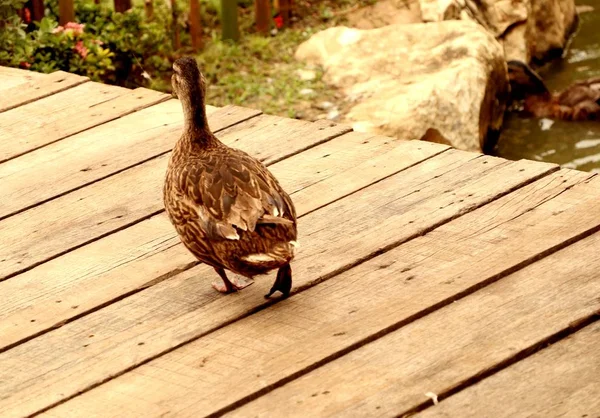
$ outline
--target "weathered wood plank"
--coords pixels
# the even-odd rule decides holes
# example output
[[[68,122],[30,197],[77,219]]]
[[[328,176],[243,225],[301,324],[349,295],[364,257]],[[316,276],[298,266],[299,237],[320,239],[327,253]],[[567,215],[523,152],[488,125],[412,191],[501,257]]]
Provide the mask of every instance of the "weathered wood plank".
[[[151,214],[162,210],[161,187],[163,177],[155,174],[165,171],[167,157],[161,157],[2,221],[4,243],[0,241],[0,253],[12,255],[15,268],[23,268],[25,261],[57,254],[73,247],[82,245],[90,239],[123,227]],[[300,154],[274,164],[271,169],[294,200],[300,195],[296,208],[300,216],[322,206],[325,200],[334,201],[353,191],[351,185],[357,190],[448,149],[446,146],[422,142],[393,141],[389,138],[357,133],[349,133]],[[74,317],[139,288],[154,280],[156,276],[139,274],[108,288],[96,275],[76,273],[64,286],[61,282],[64,278],[53,268],[57,265],[68,266],[71,273],[74,265],[93,269],[88,250],[84,249],[21,276],[0,284],[0,294],[13,295],[0,302],[0,349],[6,348]],[[138,254],[141,243],[157,240],[161,242],[178,243],[174,229],[167,224],[158,236],[147,235],[152,228],[136,227],[119,234],[133,234],[134,240],[125,239],[128,244],[124,247],[120,236],[107,239],[121,244],[115,247],[99,245],[90,254],[104,254],[97,262],[105,263],[108,270],[124,263],[123,254]],[[160,261],[160,276],[193,262],[193,257],[184,250],[182,256]],[[90,296],[84,303],[78,302],[78,310],[63,309],[66,305],[57,306],[56,300],[74,300],[83,292]],[[323,192],[321,185],[337,179],[339,185]],[[135,197],[121,191],[131,189],[131,185],[136,185]],[[307,197],[313,195],[313,189],[320,194],[313,201]],[[46,228],[39,228],[39,219],[45,219]],[[30,321],[32,315],[44,320]],[[371,161],[368,168],[363,167],[364,161]],[[108,252],[97,248],[109,248]],[[355,179],[351,184],[346,180]]]
[[[0,219],[96,181],[170,151],[181,132],[183,125],[181,106],[177,100],[169,100],[85,131],[9,161],[0,165],[0,182],[2,183],[4,199],[0,203]],[[209,107],[207,112],[214,129],[223,129],[257,115],[258,111],[237,107],[227,107],[219,109]],[[59,161],[61,170],[56,168]]]
[[[0,92],[11,88],[15,86],[20,85],[31,82],[35,80],[41,80],[49,75],[41,73],[26,70],[8,67],[0,66]]]
[[[224,297],[217,294],[208,284],[215,274],[204,266],[198,266],[122,300],[0,354],[0,363],[8,365],[0,371],[0,407],[9,413],[28,414],[50,406],[175,347],[248,314],[267,302],[261,297],[271,281],[262,281],[240,293]],[[301,218],[299,230],[302,249],[294,265],[296,290],[326,279],[382,251],[478,207],[555,169],[553,165],[525,162],[508,163],[500,159],[450,150]],[[35,370],[24,370],[24,364],[36,364]],[[442,193],[447,187],[455,193]],[[80,299],[87,297],[87,292],[81,292]],[[151,268],[161,268],[154,261]],[[121,274],[112,280],[123,280]]]
[[[0,155],[0,162],[8,160],[112,120],[168,99],[168,95],[152,90],[141,88],[133,90],[97,83],[85,83],[67,90],[5,112],[0,113],[0,141],[3,145]]]
[[[76,410],[90,416],[97,414],[96,406],[108,404],[104,400],[110,395],[110,406],[102,409],[102,416],[118,416],[120,411],[131,411],[130,406],[144,405],[134,413],[152,416],[169,413],[179,416],[203,416],[278,385],[302,371],[312,369],[324,359],[330,359],[411,321],[434,307],[449,303],[458,295],[473,291],[493,279],[537,258],[558,245],[589,231],[592,217],[597,230],[600,223],[600,215],[589,210],[596,204],[600,184],[578,184],[589,177],[583,173],[564,171],[553,174],[367,262],[285,301],[201,338],[67,402],[52,413],[57,416]],[[331,387],[323,387],[318,396],[319,407],[309,400],[321,380],[313,379],[312,391],[286,389],[296,383],[289,383],[281,389],[286,394],[239,411],[241,416],[253,416],[266,410],[268,416],[289,416],[292,406],[306,416],[327,415],[329,404],[335,404],[335,396],[323,398],[323,391],[335,392]],[[347,381],[374,385],[373,394],[395,367],[363,379],[355,375]],[[216,321],[213,311],[204,310],[196,315],[186,314],[188,332],[200,321]],[[422,338],[413,356],[404,352],[398,357],[409,363],[429,348],[427,338]],[[416,341],[405,337],[379,352],[382,362],[400,347],[403,341]],[[476,309],[484,306],[492,312],[509,297],[506,293],[497,297],[494,310],[488,302],[475,304]],[[583,283],[578,296],[593,300],[596,293]],[[437,320],[432,322],[431,334],[438,334],[448,329]],[[439,364],[433,355],[431,361],[414,362],[426,366]],[[442,351],[449,343],[436,340],[434,346]],[[353,415],[342,412],[342,416],[369,416],[374,410]],[[428,399],[422,394],[432,389],[418,391],[419,403]],[[348,390],[335,391],[337,397],[343,398]],[[150,334],[135,340],[149,343]],[[522,322],[507,318],[518,328]],[[452,341],[457,330],[446,334]],[[479,334],[464,332],[476,340]],[[524,273],[517,281],[535,274]],[[422,319],[413,324],[419,330]],[[551,291],[560,309],[560,300]],[[538,287],[546,282],[538,277]],[[234,309],[230,303],[221,309]],[[191,284],[186,283],[187,292],[191,292]],[[455,324],[476,322],[463,320]],[[393,385],[396,392],[401,382]],[[487,288],[479,292],[488,295]],[[461,350],[446,350],[455,354]],[[264,397],[276,396],[277,391]],[[594,312],[589,304],[585,309]]]
[[[6,89],[2,89],[2,98],[0,101],[0,112],[6,111],[21,105],[27,104],[33,101],[38,100],[56,93],[58,93],[89,81],[89,78],[61,71],[57,71],[42,78],[38,77],[28,81]]]
[[[260,147],[253,152],[253,156],[266,163],[275,163],[303,151],[330,140],[352,130],[346,125],[338,125],[330,121],[323,120],[314,122],[310,122],[293,119],[288,119],[270,115],[261,115],[260,117],[251,119],[233,133],[222,131],[222,140],[239,149],[241,143],[259,137],[262,141],[281,144],[283,146],[277,149],[284,149],[287,145],[287,152],[277,151],[275,147]]]
[[[600,409],[600,352],[598,348],[600,341],[600,323],[596,322],[561,341],[458,393],[445,400],[438,405],[414,416],[419,418],[438,417],[485,417],[506,418],[539,416],[540,417],[597,417]]]
[[[162,188],[163,176],[156,174],[165,172],[168,159],[165,155],[38,206],[1,221],[3,239],[0,243],[0,279],[8,277],[104,235],[162,211]],[[291,157],[290,161],[277,163],[273,169],[276,175],[298,198],[298,206],[311,210],[354,191],[447,149],[422,142],[414,143],[393,141],[389,138],[351,133],[316,147],[304,154]],[[274,148],[277,144],[270,145],[263,143],[258,135],[246,136],[244,140],[236,142],[247,152],[257,151],[262,146],[281,153],[289,151],[287,144],[280,152]],[[232,142],[236,126],[227,130],[226,143]],[[45,228],[40,228],[40,218],[45,220]]]
[[[506,362],[516,361],[523,353],[543,347],[556,335],[583,321],[588,321],[600,311],[600,252],[600,233],[579,242],[440,310],[435,312],[306,375],[227,415],[231,417],[286,416],[394,416],[405,415],[415,408],[433,402],[425,394],[432,393],[442,398],[449,391]],[[478,398],[472,406],[500,403],[500,393],[495,393],[489,398]],[[599,404],[597,395],[583,401],[582,410]],[[537,380],[534,384],[541,393],[546,385],[561,385],[556,382]],[[195,405],[177,416],[194,416]],[[518,407],[518,402],[502,402],[500,408]],[[533,387],[518,394],[519,399],[531,396]],[[540,408],[550,407],[542,398],[534,400]],[[179,362],[179,375],[188,361],[184,360]],[[517,414],[506,414],[512,417],[531,412],[520,409]],[[497,417],[495,413],[483,413],[477,417]],[[179,400],[185,399],[185,393],[179,385]],[[440,416],[435,406],[428,416]],[[353,332],[349,327],[341,327],[340,331]],[[238,381],[230,381],[231,387],[237,387]],[[554,412],[541,416],[562,416]],[[86,409],[78,409],[79,413],[88,415]],[[276,367],[277,361],[263,366]],[[556,371],[561,377],[566,370]],[[166,375],[154,370],[158,377]],[[455,417],[466,416],[460,411]],[[596,332],[596,352],[599,336]]]

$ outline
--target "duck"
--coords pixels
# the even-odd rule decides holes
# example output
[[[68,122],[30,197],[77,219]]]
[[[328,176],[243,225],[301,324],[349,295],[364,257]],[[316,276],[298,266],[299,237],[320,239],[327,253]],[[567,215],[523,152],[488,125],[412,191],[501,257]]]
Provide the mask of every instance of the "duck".
[[[168,163],[163,190],[164,205],[169,219],[177,232],[182,243],[199,261],[213,268],[220,278],[211,284],[218,292],[231,293],[240,290],[252,283],[255,276],[264,275],[277,268],[276,280],[265,298],[270,298],[277,290],[285,297],[289,296],[292,285],[292,272],[290,264],[298,247],[296,210],[292,201],[273,174],[259,161],[241,150],[229,147],[220,141],[209,128],[205,107],[206,81],[194,57],[181,57],[174,62],[171,80],[173,95],[181,102],[184,118],[184,129],[174,147]],[[227,271],[242,277],[229,279]]]
[[[600,76],[576,82],[561,92],[553,94],[548,89],[540,76],[524,62],[513,60],[507,62],[509,80],[511,88],[511,96],[513,100],[523,102],[523,112],[537,118],[551,118],[572,121],[600,120]]]

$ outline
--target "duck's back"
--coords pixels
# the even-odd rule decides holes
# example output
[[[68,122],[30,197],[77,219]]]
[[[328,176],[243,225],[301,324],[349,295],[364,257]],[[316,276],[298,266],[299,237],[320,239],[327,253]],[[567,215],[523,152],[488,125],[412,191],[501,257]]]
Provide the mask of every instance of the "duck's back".
[[[220,145],[206,149],[186,150],[187,154],[175,150],[169,165],[164,193],[165,207],[183,242],[201,261],[216,267],[222,267],[247,276],[261,274],[289,262],[293,257],[297,234],[295,210],[292,201],[273,176],[263,164],[241,151]]]

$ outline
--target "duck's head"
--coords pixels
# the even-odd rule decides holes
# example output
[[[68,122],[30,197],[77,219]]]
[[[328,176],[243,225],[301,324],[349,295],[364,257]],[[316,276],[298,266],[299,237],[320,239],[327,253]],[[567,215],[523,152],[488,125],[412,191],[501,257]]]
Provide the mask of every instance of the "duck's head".
[[[520,100],[528,96],[534,95],[537,96],[549,95],[550,93],[540,76],[526,64],[520,61],[513,60],[508,62],[508,75],[511,88],[511,96],[513,99]]]
[[[171,80],[173,91],[173,95],[181,100],[199,98],[203,98],[206,88],[206,83],[204,77],[201,72],[196,61],[193,57],[183,57],[176,60],[173,64],[173,74]]]
[[[173,95],[179,99],[182,104],[187,130],[208,130],[205,111],[205,101],[206,83],[196,61],[193,57],[183,57],[176,60],[173,64],[173,74],[171,79],[173,91]]]

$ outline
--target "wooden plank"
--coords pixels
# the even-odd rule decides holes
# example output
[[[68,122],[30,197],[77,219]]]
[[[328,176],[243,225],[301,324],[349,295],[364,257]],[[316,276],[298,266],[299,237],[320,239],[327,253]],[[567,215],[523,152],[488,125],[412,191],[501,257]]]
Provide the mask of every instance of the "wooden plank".
[[[26,264],[59,254],[162,210],[161,194],[163,177],[155,175],[165,171],[167,156],[153,160],[3,221],[3,240],[0,244],[0,253],[8,255],[3,265],[5,273],[12,259],[12,269],[24,268]],[[333,201],[448,149],[444,146],[418,142],[394,141],[389,138],[358,133],[349,133],[271,166],[272,171],[291,194],[300,215],[310,212],[323,205],[324,200]],[[0,294],[15,295],[0,302],[0,350],[36,335],[121,296],[142,287],[156,278],[139,274],[109,289],[98,276],[89,274],[88,269],[92,269],[88,250],[81,250],[76,254],[64,257],[0,284]],[[120,245],[93,248],[91,254],[103,254],[98,267],[113,269],[112,263],[124,264],[123,254],[138,254],[140,242],[168,242],[170,246],[178,241],[175,230],[166,223],[158,236],[147,235],[156,229],[138,227],[119,233],[135,236],[134,241],[119,236],[107,239]],[[192,262],[194,258],[183,249],[182,256],[160,261],[162,275],[175,271]],[[56,266],[86,265],[83,275],[76,273],[68,279],[68,285],[60,282],[66,280],[57,273]],[[77,311],[56,305],[56,300],[75,300],[82,291],[91,296],[83,303],[79,301]],[[136,187],[135,198],[119,191],[130,189],[134,183]],[[337,178],[338,186],[323,190],[322,184],[330,184]],[[30,315],[47,319],[30,322]],[[39,228],[39,219],[45,219],[46,228]],[[319,197],[311,200],[307,197],[317,193]],[[96,248],[110,248],[107,253]],[[369,167],[364,166],[364,161],[369,161]],[[123,240],[131,243],[124,247]],[[355,179],[350,186],[349,179]]]
[[[240,147],[244,141],[254,141],[258,138],[274,145],[270,147],[261,146],[252,151],[252,155],[264,163],[271,164],[277,162],[351,131],[350,127],[343,125],[338,125],[330,121],[321,120],[314,122],[310,122],[267,115],[263,115],[249,120],[233,132],[223,131],[221,137],[223,141],[235,147]],[[281,148],[275,148],[276,143],[282,144]],[[287,151],[281,151],[287,147]]]
[[[164,178],[155,173],[165,173],[168,160],[167,154],[93,184],[1,221],[3,238],[0,244],[0,281],[82,245],[162,211],[162,185]],[[447,149],[447,147],[433,147],[423,143],[398,142],[385,137],[352,133],[348,134],[316,147],[305,154],[293,156],[289,162],[278,162],[272,170],[293,195],[298,207],[312,210],[403,169]],[[257,136],[250,142],[246,135],[246,141],[238,141],[244,151],[251,152],[264,145]],[[226,144],[234,139],[235,129],[227,129]],[[40,219],[45,219],[45,228],[40,228]]]
[[[0,91],[4,91],[12,88],[15,86],[20,85],[42,79],[49,75],[32,71],[8,67],[0,66]]]
[[[600,323],[596,322],[561,341],[517,363],[445,400],[437,406],[415,416],[420,418],[435,417],[483,417],[508,418],[526,416],[553,417],[597,417],[600,410],[600,353],[598,347],[600,340]]]
[[[67,137],[168,99],[168,95],[152,90],[140,88],[133,91],[119,87],[97,83],[85,83],[67,90],[5,112],[0,113],[0,142],[4,144],[0,153],[0,162],[14,158]]]
[[[513,362],[532,350],[543,348],[554,337],[583,321],[590,321],[600,310],[600,253],[600,233],[587,238],[461,300],[431,314],[314,371],[230,413],[228,417],[269,416],[309,416],[371,416],[402,416],[433,402],[425,394],[432,393],[443,399],[446,393],[503,364]],[[507,411],[520,405],[514,400],[500,403],[501,394],[495,393],[488,398],[478,398],[470,405],[483,411],[490,402]],[[529,389],[518,393],[517,398],[522,399],[561,383],[538,380]],[[599,405],[597,394],[582,401],[581,410],[590,410]],[[534,401],[541,408],[551,407],[541,397]],[[179,416],[192,416],[197,407],[184,410]],[[526,410],[518,409],[518,413],[505,416],[532,416]],[[438,408],[434,406],[426,416],[439,417]],[[186,392],[179,385],[179,400],[185,399]],[[498,417],[495,413],[482,413],[477,417]],[[593,347],[597,350],[599,335],[596,331]],[[560,381],[567,370],[556,370]],[[596,363],[595,386],[598,387],[597,371],[600,363]],[[552,410],[547,416],[563,416]],[[461,410],[455,417],[468,416]],[[276,367],[278,363],[270,363],[263,366]],[[236,380],[228,382],[238,389]],[[78,413],[87,414],[86,409],[79,409]],[[203,388],[196,387],[200,394]],[[179,362],[180,370],[185,367]],[[144,396],[137,401],[144,402]],[[116,405],[111,397],[111,405]]]
[[[4,199],[0,203],[0,219],[109,176],[113,174],[170,151],[179,136],[183,127],[183,118],[179,101],[169,100],[85,131],[0,165],[0,182],[2,183]],[[257,115],[258,111],[236,107],[221,108],[216,114],[216,107],[208,110],[213,129],[224,128]],[[61,169],[57,171],[57,161],[60,161]]]
[[[10,413],[29,414],[64,400],[177,346],[251,313],[266,303],[262,296],[271,280],[261,281],[239,293],[224,297],[216,293],[208,284],[215,274],[204,266],[198,266],[79,319],[0,354],[0,362],[7,365],[0,372],[0,408]],[[294,292],[348,269],[357,263],[458,216],[554,170],[554,165],[527,162],[507,163],[500,159],[452,150],[441,154],[301,218],[299,230],[302,250],[294,264],[295,280]],[[154,260],[148,268],[162,268]],[[456,194],[442,193],[447,186]],[[78,299],[87,298],[87,292],[80,292]],[[119,275],[112,280],[123,281],[123,276]],[[23,365],[36,364],[34,370]],[[143,274],[140,268],[134,274]]]
[[[0,112],[2,112],[63,91],[89,81],[90,80],[86,77],[61,71],[57,71],[42,78],[37,77],[29,81],[7,89],[2,89],[2,99],[0,102]]]
[[[110,395],[110,407],[102,410],[102,416],[114,416],[142,405],[135,413],[150,416],[170,413],[179,416],[205,416],[246,398],[278,386],[295,375],[312,369],[325,359],[331,359],[412,321],[434,308],[449,304],[459,295],[471,292],[537,258],[582,234],[589,233],[592,223],[598,230],[600,214],[590,210],[597,202],[600,183],[584,184],[589,175],[571,170],[553,174],[348,271],[273,307],[266,309],[175,350],[70,401],[53,411],[51,416],[64,416],[69,410],[93,416],[98,405],[106,406],[105,398]],[[281,388],[287,392],[271,402],[259,400],[261,406],[239,411],[241,416],[253,416],[266,410],[269,416],[289,416],[290,410],[282,412],[277,408],[301,407],[305,417],[327,415],[325,409],[335,400],[318,396],[321,406],[309,405],[314,408],[308,415],[304,406],[315,392],[314,387],[320,380],[313,380],[312,392],[286,390],[293,382]],[[199,322],[216,322],[215,315],[226,316],[223,311],[236,309],[247,300],[238,297],[236,301],[221,306],[221,313],[208,309],[188,313],[177,319],[187,321],[180,331],[173,326],[167,338],[173,338],[176,332],[191,333]],[[129,306],[129,312],[156,299],[164,303],[191,303],[194,299],[174,290],[176,285],[170,280],[169,297],[156,295]],[[133,347],[135,341],[151,345],[150,339],[158,340],[163,334],[139,334],[135,339],[128,328],[129,349],[141,353]],[[508,293],[494,296],[496,303],[494,310],[488,302],[472,305],[492,312],[508,298]],[[404,352],[400,358],[410,362],[429,346],[423,337],[411,356]],[[584,283],[576,296],[591,300],[598,295]],[[432,355],[432,361],[414,362],[429,367],[435,376],[438,364],[458,364],[438,361]],[[415,341],[415,338],[403,338],[393,346],[387,345],[383,360],[405,341]],[[447,329],[437,319],[428,333],[437,335]],[[534,274],[520,273],[517,283],[524,277],[536,276],[536,286],[544,286],[546,279]],[[189,295],[194,285],[191,273],[181,280]],[[292,398],[302,393],[302,405],[279,400]],[[354,382],[361,381],[375,385],[378,380],[353,376]],[[436,340],[434,346],[442,351],[449,343]],[[432,389],[417,391],[419,403],[428,399],[422,394]],[[506,320],[518,328],[523,325],[513,317]],[[377,370],[383,377],[396,369],[391,367],[390,372]],[[464,332],[477,340],[478,332]],[[365,413],[345,416],[369,416],[374,410]],[[114,346],[103,342],[100,348],[109,349]],[[101,358],[107,363],[117,353]],[[561,301],[551,292],[560,311]],[[336,391],[336,396],[343,397],[346,391]],[[588,304],[585,308],[588,313],[595,308]],[[247,288],[255,293],[259,298],[260,290]],[[99,317],[95,322],[97,329],[101,328]],[[413,324],[419,330],[422,319]],[[544,308],[545,302],[531,304]],[[538,314],[541,321],[551,318]],[[517,297],[519,303],[532,303]],[[455,324],[478,322],[462,320]],[[478,293],[489,295],[487,288]],[[114,321],[115,315],[103,319]],[[596,290],[600,283],[595,275]],[[505,334],[496,331],[498,339]],[[396,391],[402,382],[393,385]]]

